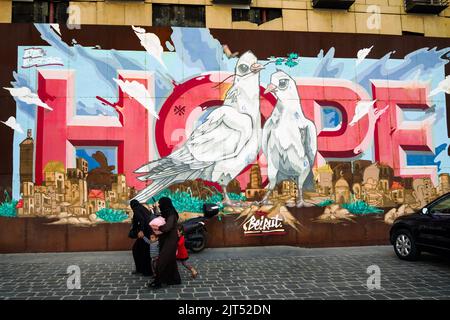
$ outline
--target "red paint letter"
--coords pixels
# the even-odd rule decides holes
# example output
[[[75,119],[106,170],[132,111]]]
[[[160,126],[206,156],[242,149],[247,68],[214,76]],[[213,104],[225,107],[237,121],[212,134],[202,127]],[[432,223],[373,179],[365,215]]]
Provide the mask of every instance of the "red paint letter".
[[[373,91],[374,99],[377,99],[376,105],[379,109],[389,105],[388,113],[382,116],[378,122],[375,134],[375,159],[392,167],[395,175],[401,176],[405,175],[419,177],[436,175],[436,167],[432,166],[408,167],[406,161],[406,151],[424,151],[433,152],[432,131],[431,132],[433,118],[431,117],[423,121],[407,121],[403,120],[403,109],[427,110],[430,107],[427,100],[428,92],[427,86],[423,84],[419,86],[415,82],[407,81],[397,81],[373,80]]]
[[[38,94],[41,99],[54,109],[49,111],[42,108],[38,109],[37,124],[36,161],[36,183],[42,183],[44,167],[48,161],[61,161],[66,167],[74,167],[75,153],[75,146],[112,146],[117,147],[117,172],[126,175],[128,185],[138,188],[144,188],[145,184],[136,179],[132,171],[150,160],[150,151],[149,131],[152,126],[154,119],[143,106],[120,90],[118,105],[123,107],[121,121],[117,117],[97,116],[77,116],[75,108],[74,82],[75,78],[74,71],[64,70],[39,70],[38,75]],[[152,74],[140,71],[120,71],[118,77],[123,80],[136,81],[140,82],[152,93],[154,92]]]

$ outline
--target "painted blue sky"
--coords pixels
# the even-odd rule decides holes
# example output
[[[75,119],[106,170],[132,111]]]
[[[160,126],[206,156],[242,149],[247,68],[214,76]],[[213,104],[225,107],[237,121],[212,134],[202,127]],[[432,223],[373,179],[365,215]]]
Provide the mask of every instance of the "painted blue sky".
[[[88,163],[88,169],[91,170],[100,166],[98,163],[92,156],[95,152],[100,151],[106,156],[108,162],[108,166],[115,166],[113,173],[117,173],[117,147],[94,147],[88,146],[90,147],[76,147],[76,152],[75,156],[77,157],[84,158]]]

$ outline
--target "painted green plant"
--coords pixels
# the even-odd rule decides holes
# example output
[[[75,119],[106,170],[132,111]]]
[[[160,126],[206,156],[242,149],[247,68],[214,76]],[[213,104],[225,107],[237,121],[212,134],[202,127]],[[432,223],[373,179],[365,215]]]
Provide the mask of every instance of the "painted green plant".
[[[384,212],[383,210],[372,206],[361,200],[355,200],[352,194],[351,201],[351,202],[343,204],[341,206],[349,211],[350,213],[359,215],[368,214],[378,214]],[[326,199],[315,205],[321,207],[325,207],[331,205],[335,203],[332,199]]]
[[[18,202],[19,201],[14,200],[13,201],[6,190],[5,192],[5,201],[0,204],[0,216],[5,217],[17,217],[16,206]]]
[[[316,205],[320,207],[324,207],[328,206],[335,203],[334,202],[332,199],[327,199],[325,200],[324,200],[317,204]]]
[[[273,56],[269,57],[269,63],[273,62],[278,66],[285,65],[291,68],[297,66],[298,64],[299,57],[297,53],[291,53],[286,57],[275,57]]]
[[[128,217],[128,215],[122,210],[116,210],[109,208],[103,208],[96,213],[97,217],[103,220],[112,223],[125,221]]]
[[[351,201],[353,202],[343,204],[342,207],[348,210],[350,213],[363,215],[364,214],[377,214],[385,212],[381,209],[371,206],[365,202],[361,200],[356,200],[358,201]]]
[[[203,213],[203,203],[218,203],[220,208],[223,209],[223,205],[220,203],[223,199],[222,193],[217,192],[210,196],[205,199],[201,199],[198,197],[192,196],[190,193],[186,192],[177,191],[173,192],[168,189],[164,190],[153,198],[157,201],[162,197],[168,197],[171,199],[174,206],[178,212],[192,212]],[[228,193],[231,200],[240,201],[244,201],[247,199],[245,197],[234,193]],[[154,202],[151,198],[148,202],[149,204],[153,204]]]

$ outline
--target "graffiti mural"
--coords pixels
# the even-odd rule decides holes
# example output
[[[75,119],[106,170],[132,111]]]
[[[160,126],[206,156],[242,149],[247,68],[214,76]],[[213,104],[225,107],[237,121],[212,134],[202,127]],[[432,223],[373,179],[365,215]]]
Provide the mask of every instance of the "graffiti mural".
[[[445,95],[450,93],[450,78],[445,72],[450,49],[424,47],[410,52],[402,58],[392,58],[393,52],[387,52],[379,59],[366,58],[377,45],[361,49],[353,58],[335,58],[335,48],[318,51],[316,56],[306,56],[299,52],[281,52],[276,56],[256,56],[254,48],[237,54],[228,43],[222,43],[205,28],[171,28],[169,40],[164,43],[159,36],[138,27],[129,27],[129,36],[142,45],[140,50],[118,50],[84,45],[76,39],[66,42],[50,24],[34,24],[46,46],[26,45],[17,47],[17,65],[9,86],[4,88],[16,102],[16,115],[0,120],[14,131],[12,195],[1,206],[1,216],[52,218],[53,224],[91,225],[106,222],[129,222],[131,213],[128,203],[132,198],[150,204],[162,196],[171,196],[182,217],[187,218],[198,215],[204,202],[220,203],[223,215],[233,214],[247,235],[283,234],[287,226],[299,231],[302,227],[291,211],[321,206],[321,214],[313,219],[316,223],[336,223],[357,220],[360,215],[381,215],[386,223],[391,223],[397,216],[411,213],[436,197],[450,191],[450,160],[448,156],[447,117]]]

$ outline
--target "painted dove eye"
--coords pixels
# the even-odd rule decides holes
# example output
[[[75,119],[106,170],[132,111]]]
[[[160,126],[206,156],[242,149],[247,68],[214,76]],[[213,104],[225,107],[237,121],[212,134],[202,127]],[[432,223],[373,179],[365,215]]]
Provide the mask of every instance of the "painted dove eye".
[[[245,64],[240,64],[238,67],[239,72],[243,74],[247,73],[249,70],[249,66]]]
[[[288,79],[280,79],[279,81],[278,88],[282,90],[284,90],[288,87],[289,81]]]

